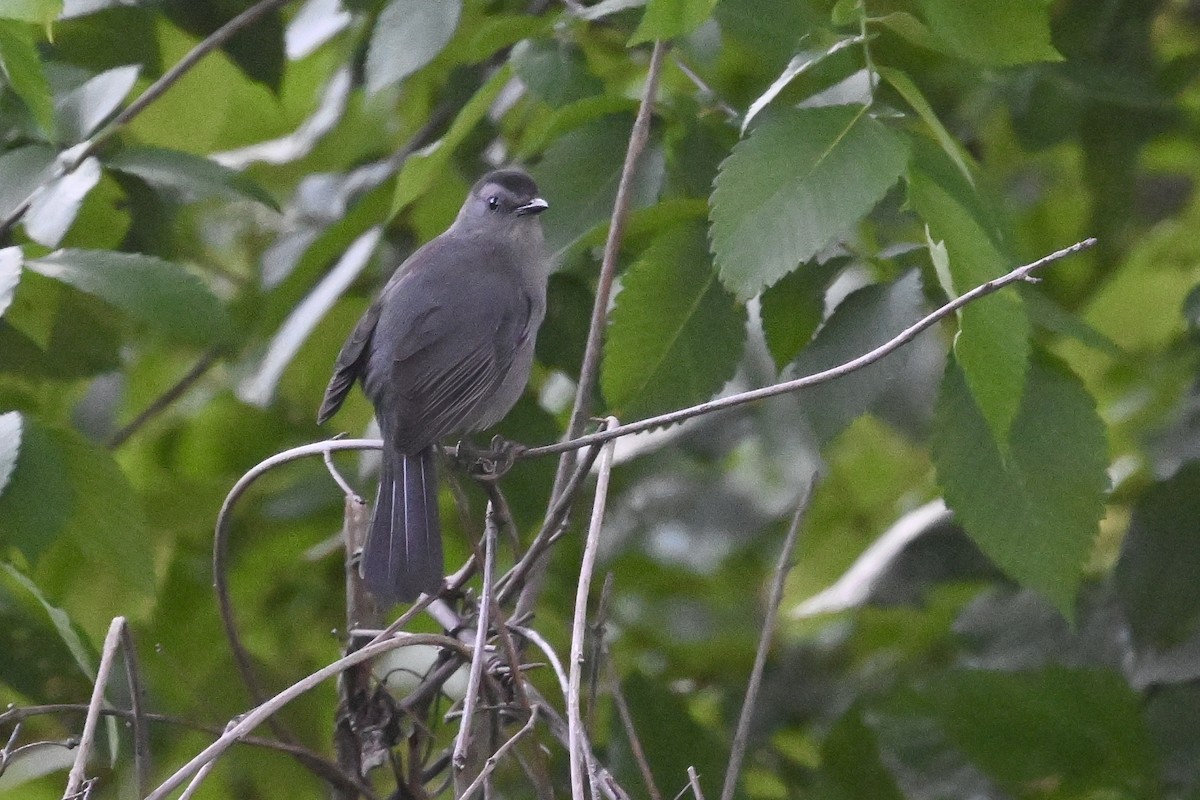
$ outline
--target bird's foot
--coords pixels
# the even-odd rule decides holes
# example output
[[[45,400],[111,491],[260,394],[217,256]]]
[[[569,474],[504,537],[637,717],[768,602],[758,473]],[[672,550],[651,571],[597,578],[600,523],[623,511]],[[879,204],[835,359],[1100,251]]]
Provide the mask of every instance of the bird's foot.
[[[498,480],[510,470],[519,454],[526,449],[525,446],[499,436],[495,436],[487,449],[478,448],[468,442],[462,441],[458,442],[455,461],[471,477],[477,480],[488,482]]]

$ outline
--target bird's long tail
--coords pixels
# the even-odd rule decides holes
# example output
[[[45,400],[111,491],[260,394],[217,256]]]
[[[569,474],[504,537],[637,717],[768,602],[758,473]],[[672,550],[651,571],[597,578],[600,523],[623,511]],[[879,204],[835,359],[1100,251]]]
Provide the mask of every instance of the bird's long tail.
[[[414,601],[422,592],[432,594],[440,588],[443,575],[443,559],[438,507],[438,491],[434,451],[431,446],[413,455],[406,455],[385,444],[382,460],[380,488],[360,566],[361,574],[367,589],[384,604]]]

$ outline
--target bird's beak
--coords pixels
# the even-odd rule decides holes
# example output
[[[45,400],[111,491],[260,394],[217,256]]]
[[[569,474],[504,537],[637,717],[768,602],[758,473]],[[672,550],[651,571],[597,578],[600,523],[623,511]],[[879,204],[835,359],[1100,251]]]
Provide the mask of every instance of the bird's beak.
[[[539,214],[544,211],[549,207],[548,203],[540,197],[536,197],[527,203],[515,209],[515,213],[519,216]]]

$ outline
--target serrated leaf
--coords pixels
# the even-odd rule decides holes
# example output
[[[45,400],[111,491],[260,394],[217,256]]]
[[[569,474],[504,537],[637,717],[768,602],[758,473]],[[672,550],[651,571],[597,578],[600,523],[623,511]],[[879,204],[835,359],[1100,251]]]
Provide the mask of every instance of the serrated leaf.
[[[958,670],[938,676],[919,691],[916,710],[932,716],[947,733],[949,742],[1010,793],[1022,794],[1030,786],[1055,786],[1055,797],[1099,797],[1103,796],[1152,797],[1159,795],[1157,757],[1140,712],[1143,701],[1120,674],[1106,669],[1074,669],[1052,665],[1037,671]]]
[[[932,450],[939,483],[944,489],[946,502],[969,535],[998,566],[1019,583],[1041,592],[1065,615],[1070,618],[1083,567],[1097,532],[1108,484],[1105,430],[1091,397],[1072,373],[1046,355],[1033,357],[1020,408],[1013,422],[1005,451],[996,441],[958,363],[951,361],[944,376],[935,414]]]
[[[200,279],[173,262],[145,255],[105,251],[66,249],[26,262],[27,269],[62,282],[101,299],[172,338],[189,343],[205,344],[220,340],[229,334],[230,326],[224,308]]]
[[[793,57],[787,66],[766,91],[752,102],[742,120],[741,131],[743,137],[752,120],[777,97],[789,83],[829,57],[852,45],[862,43],[865,39],[860,35],[839,38],[827,47],[802,52]]]
[[[932,133],[945,154],[952,159],[968,183],[974,185],[974,178],[959,145],[943,125],[917,85],[902,71],[886,67],[876,67],[876,71],[893,87],[916,112]]]
[[[709,399],[731,377],[743,352],[746,312],[718,282],[709,259],[703,225],[689,224],[668,231],[646,250],[640,259],[624,273],[608,330],[601,376],[602,391],[611,408],[623,419],[642,418]]]
[[[4,0],[0,5],[0,18],[12,19],[33,23],[47,27],[57,18],[62,9],[62,0]]]
[[[140,71],[140,65],[128,65],[103,72],[58,98],[55,103],[57,115],[59,138],[71,143],[83,141],[90,135],[118,109],[135,84]]]
[[[43,552],[53,544],[72,513],[74,500],[72,485],[66,474],[65,460],[61,449],[48,431],[25,416],[17,414],[20,426],[15,463],[0,499],[0,544],[3,548],[14,547],[31,563],[36,563]]]
[[[823,263],[804,265],[791,273],[763,292],[760,311],[765,339],[773,359],[780,370],[790,363],[810,340],[823,319],[825,292],[828,283],[847,262],[846,258],[836,258]]]
[[[462,9],[461,0],[443,0],[431,3],[426,0],[391,0],[379,14],[372,32],[365,65],[366,85],[370,94],[402,80],[430,62],[449,42],[457,27]]]
[[[701,25],[709,18],[717,0],[649,0],[641,21],[629,41],[629,46],[658,39],[668,40],[690,33]]]
[[[937,270],[944,290],[952,298],[1006,273],[1014,265],[1003,243],[1003,236],[992,221],[996,215],[987,209],[984,200],[943,153],[921,139],[908,173],[909,202],[925,221],[933,240],[944,243],[952,285],[945,284],[946,269]],[[997,443],[1003,447],[1021,400],[1029,356],[1031,328],[1021,297],[1009,289],[970,304],[958,313],[960,328],[954,344],[955,354]]]
[[[920,0],[920,5],[934,34],[947,42],[960,57],[982,65],[1003,66],[1034,62],[1061,61],[1062,57],[1052,45],[1048,4],[1043,0]]]
[[[23,255],[20,247],[7,247],[0,250],[0,318],[7,311],[12,302],[15,291],[20,279]]]
[[[20,413],[15,411],[0,414],[0,498],[3,495],[17,461],[20,450],[22,426],[22,419]]]
[[[840,365],[866,353],[893,338],[919,319],[924,314],[925,304],[919,273],[913,270],[891,284],[876,284],[857,290],[839,304],[808,347],[803,350],[788,371],[789,378],[809,375]],[[818,443],[828,442],[856,418],[867,411],[893,380],[904,372],[907,361],[907,351],[903,348],[867,366],[832,381],[803,390],[797,395]]]
[[[392,202],[392,216],[397,215],[428,190],[433,181],[446,166],[455,151],[483,118],[502,88],[507,84],[512,69],[506,64],[495,72],[476,92],[462,108],[444,135],[436,141],[409,156],[397,176],[395,193]]]
[[[44,134],[52,136],[55,129],[54,104],[53,96],[32,36],[28,26],[19,23],[0,20],[0,65],[9,84],[29,109]]]
[[[740,297],[749,298],[793,270],[800,262],[809,260],[868,213],[900,176],[908,159],[907,141],[869,116],[865,106],[836,106],[778,111],[762,121],[720,167],[711,201],[712,245],[722,282]]]
[[[49,181],[32,196],[23,224],[26,232],[32,240],[47,247],[57,247],[70,229],[89,192],[100,182],[101,170],[98,160],[90,156],[76,168]]]
[[[223,166],[207,158],[174,150],[150,146],[136,146],[127,148],[106,161],[106,166],[117,171],[138,176],[152,186],[176,190],[187,196],[254,200],[276,210],[280,209],[274,198],[256,182],[244,174]]]
[[[1114,574],[1115,583],[1135,639],[1144,646],[1166,648],[1177,644],[1193,632],[1200,617],[1200,583],[1195,580],[1200,563],[1200,502],[1200,463],[1192,462],[1170,478],[1151,487],[1137,502]]]

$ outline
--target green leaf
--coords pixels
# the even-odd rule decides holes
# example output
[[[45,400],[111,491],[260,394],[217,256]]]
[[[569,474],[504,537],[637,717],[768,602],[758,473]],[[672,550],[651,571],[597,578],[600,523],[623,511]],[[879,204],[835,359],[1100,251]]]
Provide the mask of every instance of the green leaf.
[[[53,605],[29,578],[8,564],[0,563],[0,567],[7,579],[3,581],[5,587],[10,591],[14,588],[21,590],[44,611],[59,640],[71,655],[80,671],[89,681],[95,681],[98,659],[95,652],[87,643],[82,633],[63,609]]]
[[[663,234],[624,275],[608,330],[600,383],[609,405],[623,419],[641,418],[708,400],[732,376],[744,348],[746,312],[721,285],[712,270],[703,226],[697,223],[680,226]]]
[[[29,109],[44,134],[52,136],[55,129],[55,121],[53,96],[32,36],[28,26],[19,23],[0,20],[0,65],[9,84]]]
[[[123,585],[145,592],[152,590],[154,583],[154,567],[151,549],[145,546],[146,526],[141,501],[110,453],[72,431],[56,430],[53,435],[63,455],[67,476],[71,483],[74,498],[72,512],[60,538],[74,546],[85,562],[119,578]]]
[[[864,722],[861,710],[856,707],[847,712],[830,730],[821,748],[821,767],[818,778],[829,783],[825,792],[818,792],[815,796],[841,799],[868,798],[875,800],[903,800],[907,796],[900,790],[881,756],[878,738],[873,730]]]
[[[1044,61],[1061,61],[1062,57],[1051,43],[1049,5],[1043,0],[918,0],[933,32],[951,45],[958,56],[976,63],[991,66],[1002,66]]]
[[[817,49],[803,51],[792,58],[788,65],[763,94],[752,102],[742,120],[741,134],[744,135],[752,120],[777,97],[789,83],[829,57],[855,44],[861,44],[864,40],[862,36],[839,37],[827,46]]]
[[[1200,463],[1191,462],[1169,479],[1153,486],[1137,501],[1114,573],[1115,583],[1125,609],[1128,622],[1136,640],[1144,646],[1165,648],[1177,644],[1193,632],[1200,618],[1200,583],[1196,579],[1200,565],[1200,498]]]
[[[864,106],[836,106],[779,111],[762,121],[722,164],[711,199],[712,244],[723,283],[740,297],[749,298],[810,259],[856,224],[883,196],[901,174],[909,157],[906,141],[870,116]]]
[[[998,215],[987,208],[978,191],[966,181],[952,162],[940,151],[921,139],[908,174],[909,202],[924,219],[934,239],[944,242],[952,285],[945,285],[945,270],[937,271],[945,292],[953,298],[1006,273],[1013,265],[1002,236],[993,221]],[[1030,347],[1031,324],[1019,295],[1009,289],[970,304],[959,312],[960,330],[955,341],[955,354],[996,441],[1003,447],[1022,398]]]
[[[876,71],[897,90],[904,99],[916,112],[932,133],[945,154],[952,159],[968,183],[974,184],[974,178],[959,145],[943,125],[917,85],[902,71],[886,67],[876,67]]]
[[[919,273],[913,270],[891,284],[874,284],[856,291],[840,303],[809,346],[802,351],[788,372],[796,376],[810,375],[842,364],[866,353],[898,335],[923,315],[925,304]],[[867,412],[892,381],[905,372],[908,351],[902,348],[880,360],[835,380],[802,390],[798,398],[818,442],[827,443],[857,417]]]
[[[36,563],[39,558],[56,540],[72,513],[75,495],[72,483],[67,476],[65,459],[61,449],[49,431],[26,416],[14,412],[5,416],[9,431],[7,450],[16,450],[16,461],[0,498],[0,545],[4,549],[15,547],[30,563]],[[19,440],[13,443],[12,418],[15,413],[20,428],[14,433]]]
[[[0,173],[4,178],[0,183],[0,218],[8,218],[51,175],[56,155],[52,148],[42,145],[30,145],[11,150],[0,155]]]
[[[23,255],[20,247],[7,247],[0,250],[0,318],[7,311],[12,302],[16,288],[20,280]]]
[[[23,223],[26,232],[32,240],[47,247],[55,247],[59,245],[73,224],[87,196],[101,179],[101,168],[97,159],[89,156],[75,169],[45,183],[31,199]]]
[[[933,678],[919,694],[918,706],[937,720],[947,733],[949,742],[1010,793],[1024,795],[1032,786],[1055,786],[1054,797],[1159,797],[1157,760],[1140,711],[1142,700],[1118,673],[1105,669],[1074,669],[1052,666],[1029,672],[959,670]]]
[[[630,46],[658,39],[668,40],[690,33],[701,25],[709,18],[717,0],[649,0],[641,21],[628,43]]]
[[[22,420],[20,413],[14,411],[0,414],[0,497],[2,497],[16,464],[20,449],[21,442]]]
[[[1091,397],[1071,372],[1047,356],[1037,354],[1032,360],[1020,407],[1012,425],[1006,449],[997,444],[960,366],[952,360],[944,376],[935,414],[932,450],[938,479],[948,504],[969,535],[998,566],[1019,583],[1042,592],[1066,617],[1071,615],[1082,568],[1097,533],[1108,483],[1106,433]]]
[[[258,15],[253,23],[241,27],[221,44],[221,49],[243,75],[263,85],[273,92],[279,93],[285,64],[284,20],[277,8]],[[239,0],[209,0],[203,3],[192,0],[164,0],[163,5],[166,16],[180,28],[198,39],[206,39],[246,9],[247,5]]]
[[[398,175],[391,213],[393,217],[400,213],[429,189],[435,179],[448,164],[454,153],[485,115],[502,88],[507,84],[512,70],[506,65],[496,71],[475,93],[463,107],[447,131],[440,139],[408,157]]]
[[[109,70],[93,77],[55,100],[59,138],[68,142],[81,142],[89,136],[116,111],[136,83],[140,70],[139,65],[128,65]]]
[[[934,35],[921,21],[911,14],[904,12],[893,12],[880,17],[868,18],[867,23],[883,25],[910,42],[924,48],[940,52],[952,52],[947,44]]]
[[[244,174],[223,166],[207,158],[169,149],[150,146],[133,146],[125,149],[113,157],[106,160],[106,167],[139,177],[154,187],[172,189],[191,196],[203,198],[251,199],[278,211],[279,206],[271,195],[256,182]]]
[[[610,220],[633,118],[622,114],[604,117],[572,131],[554,141],[532,173],[551,208],[542,218],[547,247],[551,253],[560,254],[568,250],[593,228]],[[652,142],[640,159],[633,179],[631,205],[634,209],[650,205],[657,199],[664,172],[663,151]]]
[[[763,292],[760,311],[766,343],[777,366],[781,370],[792,361],[809,341],[824,317],[825,291],[829,282],[848,261],[844,258],[837,258],[818,264],[803,265]]]
[[[462,9],[461,0],[444,0],[434,3],[423,0],[391,0],[379,14],[372,32],[365,65],[366,85],[370,94],[402,80],[430,62],[449,42],[457,27]]]
[[[229,321],[221,304],[201,280],[175,263],[144,255],[106,251],[67,249],[25,263],[28,269],[97,297],[168,336],[183,342],[205,344],[224,339],[230,332]]]
[[[0,3],[0,18],[10,19],[33,23],[49,28],[61,12],[63,4],[63,0],[5,0]]]
[[[550,106],[558,108],[591,96],[600,94],[603,90],[603,83],[589,71],[582,53],[578,47],[558,40],[523,40],[513,48],[510,59],[515,74],[528,88]]]

